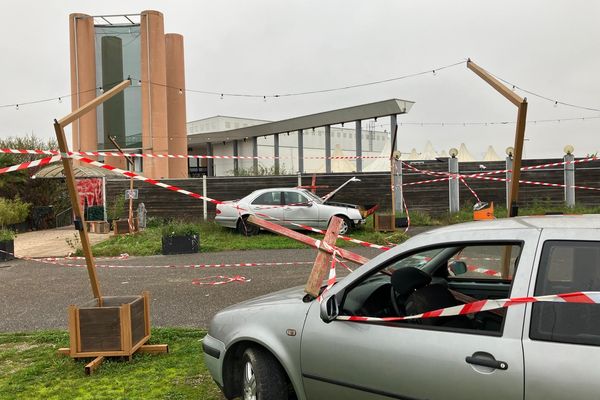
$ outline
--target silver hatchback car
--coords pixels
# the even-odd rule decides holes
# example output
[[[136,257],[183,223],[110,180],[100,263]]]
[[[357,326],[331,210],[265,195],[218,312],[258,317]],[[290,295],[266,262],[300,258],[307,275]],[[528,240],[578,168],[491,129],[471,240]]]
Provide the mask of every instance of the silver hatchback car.
[[[418,235],[373,259],[341,280],[325,293],[321,302],[306,296],[301,288],[294,288],[245,302],[221,311],[214,317],[203,343],[206,365],[228,399],[241,395],[245,399],[332,399],[533,400],[600,399],[600,305],[575,303],[523,303],[506,308],[483,311],[474,306],[469,314],[407,321],[348,321],[348,316],[393,317],[411,315],[484,300],[559,294],[582,291],[600,291],[600,215],[527,217],[475,222],[446,227]]]

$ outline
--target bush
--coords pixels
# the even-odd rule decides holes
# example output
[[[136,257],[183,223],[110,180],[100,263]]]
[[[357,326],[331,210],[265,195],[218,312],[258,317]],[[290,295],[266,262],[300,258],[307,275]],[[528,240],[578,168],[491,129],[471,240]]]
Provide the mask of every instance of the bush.
[[[17,198],[13,200],[4,198],[0,198],[0,240],[10,240],[14,239],[15,235],[13,231],[8,229],[8,226],[20,223],[26,220],[29,214],[29,210],[31,205],[30,203],[26,203]]]
[[[113,203],[108,207],[108,218],[113,219],[111,220],[116,220],[120,219],[123,214],[125,210],[125,196],[123,193],[115,196]]]
[[[199,228],[197,224],[188,223],[180,222],[172,222],[163,226],[161,229],[162,236],[186,236],[199,235]]]

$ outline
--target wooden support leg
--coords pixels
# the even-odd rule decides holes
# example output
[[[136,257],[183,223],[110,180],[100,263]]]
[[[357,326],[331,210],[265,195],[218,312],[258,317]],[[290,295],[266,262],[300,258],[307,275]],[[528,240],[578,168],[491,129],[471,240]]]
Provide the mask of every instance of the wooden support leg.
[[[92,375],[97,368],[101,365],[105,358],[104,356],[99,356],[85,366],[85,374],[88,375]]]
[[[155,345],[142,345],[138,350],[138,352],[142,353],[153,354],[158,354],[167,353],[169,352],[168,345],[166,344],[157,344]]]
[[[69,356],[70,354],[70,348],[59,348],[57,351],[58,354],[60,355],[64,355]]]

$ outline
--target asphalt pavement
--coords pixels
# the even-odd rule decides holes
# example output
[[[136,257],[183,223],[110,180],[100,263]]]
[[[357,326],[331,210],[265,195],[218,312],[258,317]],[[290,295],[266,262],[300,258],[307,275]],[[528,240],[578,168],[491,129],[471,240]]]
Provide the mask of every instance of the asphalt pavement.
[[[171,256],[132,257],[124,260],[98,260],[97,265],[106,264],[131,267],[127,268],[96,268],[102,295],[108,296],[141,294],[145,289],[151,293],[151,324],[156,327],[185,327],[206,328],[214,314],[221,309],[244,300],[286,288],[305,284],[312,266],[308,264],[304,265],[202,268],[186,268],[181,266],[192,264],[239,263],[306,261],[315,261],[316,249],[305,249],[234,251]],[[71,304],[81,304],[93,298],[87,272],[84,267],[66,267],[25,260],[14,260],[9,262],[0,263],[0,332],[14,332],[67,328],[67,307]],[[205,278],[209,281],[218,281],[223,279],[211,278],[220,275],[232,277],[239,275],[251,280],[247,282],[235,282],[219,285],[195,285],[191,282],[197,278]],[[370,258],[380,254],[379,250],[360,247],[351,250]],[[338,268],[339,276],[346,274],[342,268]],[[157,268],[157,266],[174,265],[169,268]],[[85,265],[82,259],[73,263]]]

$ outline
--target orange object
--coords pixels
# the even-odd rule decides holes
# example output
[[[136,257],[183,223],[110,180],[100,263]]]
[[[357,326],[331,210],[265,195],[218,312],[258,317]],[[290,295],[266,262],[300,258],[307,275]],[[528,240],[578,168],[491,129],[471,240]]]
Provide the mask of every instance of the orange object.
[[[489,207],[476,211],[473,212],[473,219],[476,220],[487,220],[494,219],[494,209],[493,202],[491,202]]]

